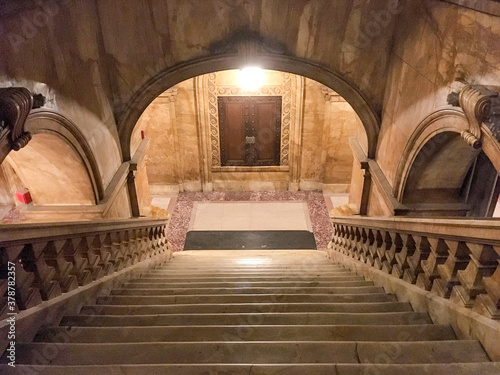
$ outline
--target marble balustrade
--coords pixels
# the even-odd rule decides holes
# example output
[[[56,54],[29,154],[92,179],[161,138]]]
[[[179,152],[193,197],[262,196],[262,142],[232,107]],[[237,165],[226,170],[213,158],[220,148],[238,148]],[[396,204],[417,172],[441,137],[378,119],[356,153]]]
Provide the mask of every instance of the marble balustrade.
[[[490,318],[500,319],[500,220],[441,219],[381,218],[357,217],[332,217],[334,232],[332,240],[328,247],[329,251],[337,251],[410,283],[432,292],[444,298],[448,298],[460,305],[471,308],[475,311]]]
[[[134,219],[130,220],[38,224],[0,225],[0,320],[5,318],[8,312],[12,312],[6,293],[8,288],[7,267],[9,263],[15,265],[15,311],[24,310],[90,283],[103,277],[147,259],[172,250],[165,233],[167,220]]]

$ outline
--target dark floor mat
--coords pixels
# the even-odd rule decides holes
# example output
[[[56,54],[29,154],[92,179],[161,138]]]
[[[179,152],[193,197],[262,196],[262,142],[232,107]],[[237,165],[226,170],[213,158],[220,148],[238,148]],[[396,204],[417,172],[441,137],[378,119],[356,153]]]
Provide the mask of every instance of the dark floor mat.
[[[189,231],[187,234],[184,250],[215,250],[250,249],[317,249],[314,234],[308,231]]]

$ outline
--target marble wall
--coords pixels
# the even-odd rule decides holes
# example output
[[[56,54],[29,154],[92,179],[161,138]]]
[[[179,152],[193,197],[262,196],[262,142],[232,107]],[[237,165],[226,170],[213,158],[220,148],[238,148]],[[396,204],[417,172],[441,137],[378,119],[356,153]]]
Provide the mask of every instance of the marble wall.
[[[4,42],[0,44],[0,82],[2,86],[24,86],[47,97],[46,107],[63,114],[75,124],[89,143],[98,164],[104,188],[108,186],[123,161],[118,128],[131,101],[150,79],[177,64],[211,55],[217,42],[230,40],[242,30],[250,31],[259,37],[275,41],[285,55],[302,58],[338,73],[360,91],[382,120],[376,158],[390,184],[394,183],[398,164],[407,140],[420,121],[431,112],[446,105],[446,95],[461,85],[456,81],[498,86],[500,81],[500,29],[498,17],[453,4],[479,3],[472,0],[423,0],[355,1],[293,0],[141,0],[125,2],[118,0],[40,0],[13,7],[14,1],[3,1],[0,29]],[[180,126],[178,147],[184,147],[181,157],[190,163],[167,178],[183,181],[191,189],[199,189],[205,177],[200,159],[200,145],[188,141],[198,130]],[[348,173],[347,160],[341,172],[302,164],[298,175],[312,187],[318,176],[332,184]],[[189,99],[195,85],[188,84],[179,88],[178,99],[188,103],[175,115],[187,125],[196,113],[196,101]],[[319,161],[338,160],[345,152],[339,147],[319,154],[311,145],[303,144],[306,155]],[[303,130],[312,134],[323,120],[311,114],[312,127]],[[172,135],[164,134],[156,142],[172,147]],[[165,154],[156,167],[173,162]],[[170,115],[171,107],[162,109],[166,118]],[[189,78],[179,71],[178,81]],[[357,128],[361,146],[367,148]],[[149,175],[151,183],[158,183]]]
[[[391,55],[388,81],[383,108],[383,118],[377,154],[377,160],[389,182],[394,183],[399,161],[409,137],[420,122],[433,111],[447,106],[447,95],[461,87],[462,82],[496,86],[500,85],[500,23],[497,17],[440,1],[426,0],[417,2],[405,0],[395,28],[395,40]],[[453,165],[449,164],[446,168],[453,169]],[[379,214],[380,210],[371,213]],[[456,163],[462,162],[457,158]]]
[[[178,63],[209,55],[211,45],[222,40],[227,40],[242,30],[249,30],[265,38],[273,40],[291,55],[310,60],[340,73],[355,84],[377,110],[381,110],[388,59],[386,52],[391,43],[393,23],[385,24],[367,36],[365,26],[379,14],[386,14],[391,6],[384,2],[339,0],[332,2],[320,0],[216,0],[212,1],[182,0],[157,1],[145,0],[126,2],[115,0],[42,0],[34,2],[23,2],[22,6],[10,1],[4,2],[0,24],[0,32],[5,42],[0,45],[0,81],[3,86],[19,85],[44,94],[48,98],[47,107],[62,113],[78,126],[89,142],[99,164],[104,186],[108,185],[120,164],[121,158],[116,125],[134,94],[154,76]]]
[[[361,126],[355,113],[346,101],[336,93],[315,81],[306,79],[304,85],[297,85],[300,77],[267,70],[263,88],[254,92],[244,92],[239,88],[237,70],[219,72],[197,78],[213,88],[213,95],[206,90],[195,90],[195,78],[185,81],[164,93],[154,100],[141,117],[133,133],[132,143],[133,151],[137,148],[141,140],[141,130],[151,141],[146,157],[148,179],[153,194],[181,191],[199,191],[207,181],[212,189],[219,190],[288,190],[297,159],[301,161],[297,167],[299,187],[306,190],[331,190],[335,192],[347,192],[350,184],[353,159],[347,138],[357,135]],[[219,150],[217,107],[209,103],[216,101],[216,95],[277,95],[283,96],[282,138],[282,155],[288,155],[281,167],[262,167],[254,168],[220,167],[218,156]],[[209,170],[210,181],[203,180],[202,168]],[[204,143],[210,145],[208,152],[203,150]],[[303,105],[297,97],[305,97]],[[288,150],[283,152],[283,146]]]
[[[91,183],[86,169],[81,159],[61,138],[48,134],[35,134],[29,144],[18,152],[11,152],[7,158],[7,163],[12,167],[22,184],[22,188],[29,188],[35,206],[66,205],[92,205],[96,203]]]

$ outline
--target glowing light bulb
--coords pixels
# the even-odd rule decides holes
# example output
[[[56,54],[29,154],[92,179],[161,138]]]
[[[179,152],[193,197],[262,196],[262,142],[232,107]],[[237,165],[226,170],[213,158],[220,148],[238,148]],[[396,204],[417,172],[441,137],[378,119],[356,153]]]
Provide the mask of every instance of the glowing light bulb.
[[[241,88],[247,91],[255,91],[262,87],[264,83],[265,79],[265,73],[263,69],[256,67],[248,67],[241,70],[239,76],[239,81]]]

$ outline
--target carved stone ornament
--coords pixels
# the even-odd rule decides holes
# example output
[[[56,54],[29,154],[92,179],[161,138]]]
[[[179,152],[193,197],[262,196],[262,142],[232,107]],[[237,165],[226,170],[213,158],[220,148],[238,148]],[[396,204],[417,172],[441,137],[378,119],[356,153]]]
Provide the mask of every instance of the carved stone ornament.
[[[469,129],[462,132],[462,136],[468,144],[477,149],[482,146],[481,137],[482,137],[481,128],[483,123],[491,130],[496,140],[500,142],[500,96],[498,92],[494,91],[487,87],[479,85],[466,85],[458,95],[458,101],[456,93],[451,94],[448,98],[448,102],[453,105],[461,107],[469,123]]]
[[[9,137],[10,148],[16,151],[27,145],[31,138],[31,134],[23,129],[29,113],[34,106],[42,106],[44,102],[43,96],[37,95],[34,101],[32,94],[28,89],[20,87],[12,87],[10,88],[0,88],[0,121],[1,130],[9,130],[3,134]]]

